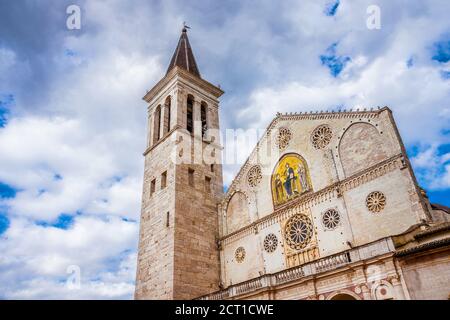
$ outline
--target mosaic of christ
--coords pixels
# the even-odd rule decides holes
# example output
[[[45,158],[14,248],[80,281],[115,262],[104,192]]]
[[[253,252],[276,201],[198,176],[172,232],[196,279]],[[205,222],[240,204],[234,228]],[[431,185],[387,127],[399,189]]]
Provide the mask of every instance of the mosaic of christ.
[[[289,154],[284,156],[283,156],[277,165],[272,176],[272,192],[274,204],[279,205],[284,203],[292,199],[301,194],[310,190],[311,186],[310,178],[308,168],[304,159],[298,155],[294,154]]]

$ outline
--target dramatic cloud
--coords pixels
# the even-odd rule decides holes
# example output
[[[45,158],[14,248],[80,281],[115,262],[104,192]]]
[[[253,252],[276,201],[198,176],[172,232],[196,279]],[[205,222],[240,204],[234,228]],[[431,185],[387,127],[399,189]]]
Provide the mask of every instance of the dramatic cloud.
[[[0,268],[0,279],[2,286],[1,298],[25,299],[30,298],[48,299],[69,298],[129,298],[133,288],[133,281],[136,256],[133,249],[136,245],[137,224],[117,218],[103,219],[79,216],[75,219],[74,226],[67,230],[54,227],[46,227],[34,225],[22,219],[15,219],[0,243],[0,250],[9,254],[2,257]],[[74,288],[70,291],[70,278],[72,265],[80,269],[79,280],[80,289]]]
[[[422,186],[427,189],[432,200],[450,205],[450,93],[449,45],[450,41],[449,2],[444,0],[399,2],[387,1],[233,1],[229,2],[205,1],[198,5],[183,1],[56,1],[1,1],[0,11],[0,298],[133,298],[135,266],[146,132],[146,104],[140,99],[164,74],[176,44],[183,21],[192,27],[189,36],[202,76],[227,91],[221,100],[221,128],[264,129],[277,112],[364,108],[388,105],[392,108]],[[66,29],[66,7],[75,3],[81,7],[81,30]],[[381,29],[369,30],[366,25],[368,5],[378,5],[381,10]],[[225,166],[225,185],[229,184],[239,168],[238,164]],[[80,287],[71,288],[68,284],[76,274],[77,267],[80,271]],[[242,162],[251,148],[240,151]]]

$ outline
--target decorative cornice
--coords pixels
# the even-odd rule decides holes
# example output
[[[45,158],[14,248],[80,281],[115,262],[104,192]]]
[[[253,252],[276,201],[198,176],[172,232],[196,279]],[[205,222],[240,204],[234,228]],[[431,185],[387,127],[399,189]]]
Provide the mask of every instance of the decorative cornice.
[[[328,200],[339,197],[346,191],[356,188],[362,184],[366,183],[395,170],[396,168],[400,169],[404,167],[403,154],[398,154],[345,179],[313,193],[307,193],[292,201],[276,208],[274,212],[240,229],[221,238],[220,240],[223,244],[227,244],[239,239],[252,233],[254,229],[260,230],[273,224],[278,223],[296,214],[301,213],[316,205]]]
[[[171,134],[179,129],[181,130],[185,130],[182,126],[178,125],[176,125],[169,131],[162,136],[157,142],[146,148],[145,152],[144,150],[143,156],[145,156],[163,142],[168,138],[172,135]],[[191,134],[184,132],[180,133],[192,139],[196,139],[201,142],[209,145],[219,150],[223,150],[223,147],[219,144],[204,139],[204,138]]]
[[[376,109],[371,108],[368,110],[365,108],[361,110],[359,108],[354,111],[351,108],[348,112],[347,110],[329,111],[292,112],[288,113],[277,113],[277,117],[273,120],[279,119],[294,120],[321,120],[325,119],[356,118],[362,117],[369,118],[373,118],[378,117],[379,114],[385,110],[391,110],[386,106],[382,108],[380,106]]]
[[[429,229],[422,231],[418,233],[413,237],[416,239],[421,239],[426,238],[432,235],[433,235],[450,230],[450,222],[446,222],[430,227]]]
[[[297,282],[318,278],[331,272],[337,272],[345,268],[353,268],[358,265],[362,265],[366,261],[374,258],[378,259],[391,257],[393,253],[392,239],[388,237],[370,243],[328,256],[297,266],[274,273],[270,273],[232,285],[224,289],[196,298],[199,300],[219,300],[246,295],[254,294],[262,290],[266,290],[270,291]],[[372,253],[367,256],[367,252]],[[361,282],[360,285],[366,284]]]
[[[143,98],[144,101],[150,103],[152,100],[162,88],[175,78],[176,76],[180,76],[190,81],[189,82],[194,84],[208,92],[209,92],[217,98],[219,98],[224,92],[223,90],[203,79],[198,77],[187,71],[177,66],[169,71],[166,76],[163,77],[151,90],[147,92]]]
[[[144,151],[143,156],[146,156],[149,152],[155,148],[163,142],[169,137],[171,136],[171,134],[177,130],[183,128],[179,125],[176,125],[169,131],[162,136],[158,141],[154,143],[150,146]]]
[[[448,238],[441,239],[427,243],[410,248],[397,251],[395,254],[396,257],[401,257],[420,252],[430,249],[433,249],[445,246],[450,245],[450,237],[446,237]]]

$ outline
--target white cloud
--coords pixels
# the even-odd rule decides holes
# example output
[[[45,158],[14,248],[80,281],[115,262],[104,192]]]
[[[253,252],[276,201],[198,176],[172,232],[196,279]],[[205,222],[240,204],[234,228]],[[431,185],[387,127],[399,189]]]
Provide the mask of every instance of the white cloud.
[[[6,71],[16,63],[16,57],[14,52],[13,51],[6,48],[0,48],[0,73],[4,74]]]
[[[441,37],[450,26],[447,18],[438,6],[430,4],[426,6],[416,5],[405,7],[387,2],[382,3],[383,24],[380,32],[367,30],[364,22],[366,2],[356,3],[341,2],[336,19],[318,16],[316,24],[311,19],[317,17],[313,13],[319,10],[318,4],[304,3],[299,4],[299,10],[290,10],[288,15],[294,23],[298,24],[300,38],[314,33],[314,40],[304,43],[303,52],[314,52],[312,57],[316,62],[310,62],[310,55],[298,51],[298,60],[305,70],[295,79],[271,83],[255,88],[249,95],[248,104],[238,111],[237,118],[248,120],[248,127],[265,128],[277,112],[298,112],[327,110],[343,105],[345,109],[356,108],[374,108],[387,105],[393,110],[403,138],[407,145],[427,145],[448,143],[450,138],[442,132],[450,125],[449,83],[441,77],[440,70],[445,69],[445,65],[437,65],[431,59],[430,46]],[[325,48],[333,42],[338,43],[338,54],[351,56],[351,60],[345,67],[337,78],[330,77],[326,67],[317,65],[319,61],[318,55],[324,52]],[[234,168],[226,167],[225,182],[230,184]],[[413,68],[408,68],[406,62],[412,56],[416,57]],[[395,12],[403,14],[395,16]],[[426,187],[435,187],[431,184]]]
[[[212,83],[221,82],[226,92],[221,104],[221,128],[239,127],[264,129],[277,112],[321,110],[344,104],[346,108],[358,106],[372,107],[388,105],[393,109],[403,137],[408,145],[419,144],[425,146],[412,163],[424,173],[421,181],[434,188],[447,188],[450,184],[450,170],[447,155],[437,155],[437,146],[450,141],[441,131],[448,128],[450,119],[449,82],[441,79],[440,70],[448,70],[448,66],[430,61],[430,47],[450,26],[447,15],[448,1],[395,3],[391,1],[378,1],[382,10],[382,30],[369,32],[365,24],[367,6],[373,1],[341,1],[336,16],[328,17],[322,13],[328,0],[318,1],[262,2],[257,6],[244,2],[217,8],[191,6],[185,2],[169,1],[154,6],[144,2],[135,5],[113,0],[108,2],[90,1],[82,3],[82,29],[78,33],[61,30],[45,49],[34,43],[23,53],[15,42],[0,48],[0,93],[13,93],[16,103],[6,128],[0,128],[0,180],[19,189],[16,198],[1,201],[9,206],[11,225],[0,241],[0,298],[131,298],[135,273],[137,223],[123,221],[120,217],[138,221],[141,195],[146,125],[146,104],[139,99],[163,74],[176,43],[181,23],[186,20],[192,27],[190,39],[202,73]],[[336,54],[352,57],[339,76],[331,78],[327,67],[320,64],[319,56],[333,43],[338,43]],[[35,221],[52,221],[62,213],[80,213],[69,230],[38,226]],[[80,265],[83,277],[81,290],[68,291],[65,285],[66,269],[69,264]],[[229,184],[240,167],[224,166],[225,185]],[[43,91],[32,91],[28,84],[42,83]],[[36,61],[49,63],[42,70],[35,66]],[[408,69],[405,61],[414,56],[414,65]]]
[[[420,151],[411,159],[412,163],[416,170],[416,174],[418,175],[420,180],[424,182],[432,190],[441,190],[450,188],[450,152],[439,152],[438,144],[433,144]]]
[[[348,109],[358,106],[372,107],[388,105],[393,109],[394,115],[402,125],[401,130],[406,141],[411,142],[427,141],[429,143],[441,140],[441,131],[446,128],[447,122],[450,118],[442,119],[442,115],[448,112],[450,107],[447,102],[448,98],[448,84],[442,80],[435,68],[427,66],[407,69],[404,59],[395,60],[387,53],[386,57],[381,57],[372,62],[356,76],[346,81],[331,79],[320,85],[308,85],[307,83],[291,82],[276,88],[270,87],[257,89],[251,94],[249,106],[243,110],[242,114],[246,117],[256,112],[262,116],[256,126],[261,127],[267,125],[277,111],[284,112],[297,111],[324,110],[343,104]],[[423,79],[427,80],[424,85]]]
[[[140,173],[142,162],[138,148],[126,144],[119,150],[112,147],[119,139],[108,142],[116,132],[112,132],[100,138],[92,138],[81,121],[58,118],[48,119],[42,118],[29,117],[21,119],[13,119],[8,126],[0,131],[0,147],[7,156],[0,158],[0,180],[14,186],[20,190],[16,197],[5,201],[11,208],[10,213],[42,220],[52,220],[62,213],[73,213],[86,210],[100,214],[116,214],[136,219],[138,215],[142,180]],[[134,171],[121,164],[127,161],[121,157],[131,158],[121,152],[128,150],[129,154],[134,154],[134,163],[130,163]],[[62,179],[55,178],[58,174]],[[115,180],[114,177],[123,178]]]
[[[132,248],[136,246],[138,229],[138,224],[134,222],[128,222],[116,217],[105,219],[96,218],[82,215],[75,218],[73,226],[66,230],[50,227],[45,227],[33,224],[23,219],[12,219],[10,227],[4,235],[0,245],[0,280],[4,289],[0,296],[7,298],[31,298],[35,299],[78,298],[128,298],[132,296],[134,285],[134,267],[136,256]],[[66,285],[68,277],[67,268],[72,265],[79,266],[81,271],[81,290],[70,290]],[[114,269],[109,271],[111,258],[122,260]]]
[[[129,24],[126,28],[118,21],[114,22],[106,12],[102,19],[102,10],[117,14],[121,9],[118,3],[111,7],[89,2],[84,8],[92,18],[90,32],[77,36],[67,33],[58,51],[50,53],[52,78],[44,95],[35,94],[31,106],[25,104],[19,88],[2,87],[0,91],[13,92],[16,99],[14,114],[4,128],[0,128],[0,180],[18,189],[16,198],[0,200],[7,207],[11,224],[1,240],[0,275],[0,297],[13,298],[129,298],[133,298],[136,252],[138,233],[138,222],[125,222],[120,217],[133,221],[139,221],[143,170],[143,153],[145,145],[146,104],[140,99],[163,72],[157,54],[142,55],[130,37],[133,33]],[[61,213],[77,214],[73,225],[69,230],[34,225],[35,221],[53,222]],[[67,265],[81,266],[82,285],[80,290],[68,290],[65,284]],[[13,59],[17,55],[11,50],[2,53],[2,67],[12,73],[29,65],[29,61]],[[92,24],[98,25],[98,32],[92,32]],[[141,12],[140,24],[146,20]]]

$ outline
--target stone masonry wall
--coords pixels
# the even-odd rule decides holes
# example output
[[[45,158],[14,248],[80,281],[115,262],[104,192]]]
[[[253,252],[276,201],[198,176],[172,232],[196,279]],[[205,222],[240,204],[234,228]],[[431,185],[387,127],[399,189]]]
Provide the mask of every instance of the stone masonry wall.
[[[220,271],[219,252],[217,247],[218,231],[218,224],[217,203],[222,193],[222,170],[217,165],[212,173],[209,165],[197,164],[184,164],[177,166],[176,175],[176,208],[175,212],[174,273],[174,299],[191,299],[218,290],[220,279]],[[194,182],[192,187],[189,183],[189,169],[194,170]],[[211,181],[211,187],[210,192],[205,184],[205,177],[209,177]]]
[[[415,256],[401,260],[401,265],[405,279],[406,285],[408,289],[411,299],[433,299],[446,300],[450,298],[450,257],[448,249],[442,252]]]
[[[171,149],[170,137],[159,145],[157,150],[153,150],[146,155],[145,162],[141,218],[139,248],[139,255],[137,269],[137,276],[135,297],[138,299],[168,299],[172,298],[173,277],[174,223],[173,213],[175,208],[175,166],[169,161],[167,161],[167,155]],[[166,188],[161,189],[161,174],[167,170],[167,183]],[[155,192],[150,196],[151,181],[156,178]],[[169,223],[167,227],[167,212],[169,212]]]

